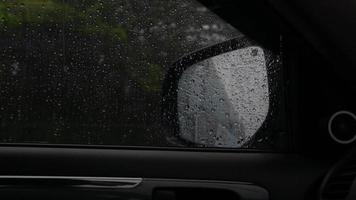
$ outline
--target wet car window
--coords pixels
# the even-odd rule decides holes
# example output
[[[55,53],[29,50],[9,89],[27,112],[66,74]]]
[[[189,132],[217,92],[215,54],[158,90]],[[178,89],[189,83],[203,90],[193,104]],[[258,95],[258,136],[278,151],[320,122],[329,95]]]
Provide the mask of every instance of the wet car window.
[[[172,134],[174,128],[161,125],[161,88],[165,72],[174,61],[183,55],[201,48],[233,38],[243,36],[240,32],[222,20],[206,8],[193,0],[153,0],[149,1],[133,0],[4,0],[0,2],[0,143],[84,144],[100,145],[159,146],[177,146],[169,138]]]

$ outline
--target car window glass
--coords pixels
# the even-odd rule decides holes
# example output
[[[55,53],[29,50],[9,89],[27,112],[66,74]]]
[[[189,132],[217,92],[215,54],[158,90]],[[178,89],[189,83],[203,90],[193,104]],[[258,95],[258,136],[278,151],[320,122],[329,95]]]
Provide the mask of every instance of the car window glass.
[[[240,32],[222,20],[205,7],[193,0],[143,0],[1,0],[0,5],[0,143],[84,144],[103,145],[156,146],[177,146],[167,136],[173,135],[174,127],[168,127],[162,124],[161,104],[162,82],[169,66],[181,56],[204,47],[234,38],[243,36]]]

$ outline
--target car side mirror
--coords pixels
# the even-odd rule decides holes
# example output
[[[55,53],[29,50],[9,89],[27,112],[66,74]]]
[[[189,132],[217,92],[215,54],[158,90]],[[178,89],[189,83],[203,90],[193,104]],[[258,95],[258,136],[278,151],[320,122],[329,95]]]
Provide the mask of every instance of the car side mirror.
[[[176,127],[175,133],[175,137],[182,141],[200,146],[217,147],[237,148],[241,147],[249,142],[259,130],[262,126],[269,114],[270,98],[268,71],[268,65],[272,62],[268,52],[255,44],[244,38],[237,38],[212,46],[208,47],[183,57],[178,60],[168,71],[165,78],[163,86],[163,115],[166,122]]]

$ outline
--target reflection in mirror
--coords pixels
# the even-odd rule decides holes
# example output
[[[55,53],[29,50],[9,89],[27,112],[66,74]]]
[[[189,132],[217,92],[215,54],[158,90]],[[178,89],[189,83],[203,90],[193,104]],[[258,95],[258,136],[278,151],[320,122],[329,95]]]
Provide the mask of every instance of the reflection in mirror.
[[[196,144],[212,147],[242,147],[259,129],[267,117],[269,106],[269,96],[267,71],[265,57],[263,49],[255,46],[236,50],[213,57],[189,67],[182,75],[179,81],[178,92],[178,118],[180,130],[180,138]]]

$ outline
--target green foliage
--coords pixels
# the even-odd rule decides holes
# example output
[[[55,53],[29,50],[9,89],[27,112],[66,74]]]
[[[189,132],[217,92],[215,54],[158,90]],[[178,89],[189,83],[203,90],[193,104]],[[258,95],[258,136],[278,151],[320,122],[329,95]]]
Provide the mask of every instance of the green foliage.
[[[24,24],[45,23],[57,23],[61,20],[60,15],[65,12],[73,12],[73,10],[68,6],[64,4],[57,3],[53,1],[47,0],[7,0],[0,3],[0,15],[2,19],[2,23],[10,28],[20,27]]]
[[[160,91],[161,87],[161,77],[163,77],[163,72],[162,67],[156,64],[148,64],[145,75],[136,75],[136,77],[135,77],[142,88],[147,92],[152,93],[156,93]]]
[[[88,6],[83,9],[76,7],[72,4],[61,2],[63,1],[45,0],[7,0],[0,3],[0,26],[12,29],[21,28],[24,24],[33,25],[40,25],[48,27],[56,25],[67,25],[71,23],[76,26],[76,31],[88,34],[106,35],[118,41],[127,41],[127,32],[124,28],[117,25],[111,24],[100,15],[105,8],[103,4],[99,2],[97,2],[91,5],[86,3],[81,4]]]

